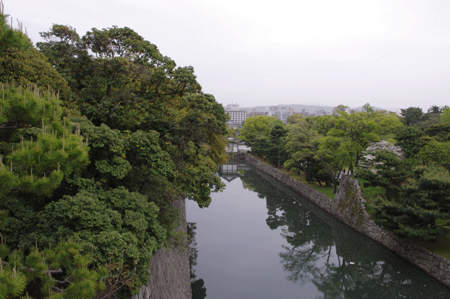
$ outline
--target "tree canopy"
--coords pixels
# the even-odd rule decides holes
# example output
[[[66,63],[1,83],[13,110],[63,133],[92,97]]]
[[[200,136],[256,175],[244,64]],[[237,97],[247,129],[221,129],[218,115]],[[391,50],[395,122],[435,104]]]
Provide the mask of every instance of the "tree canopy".
[[[226,115],[223,108],[212,95],[203,93],[192,66],[178,68],[174,61],[160,53],[158,48],[129,28],[112,27],[100,30],[94,28],[81,38],[71,26],[55,25],[41,36],[46,40],[37,44],[37,51],[26,36],[6,24],[6,17],[1,15],[0,39],[4,42],[0,51],[1,108],[0,113],[0,161],[1,259],[9,264],[0,271],[0,285],[7,281],[15,291],[5,296],[29,294],[36,297],[80,298],[80,291],[86,292],[86,298],[93,298],[98,294],[108,295],[119,292],[125,295],[136,292],[149,278],[148,269],[151,257],[158,248],[176,244],[185,237],[174,231],[179,221],[179,212],[172,204],[181,197],[195,200],[201,207],[208,206],[211,200],[210,193],[221,189],[223,185],[216,173],[218,166],[226,160]],[[6,277],[22,268],[24,275],[12,279]],[[30,274],[29,268],[42,269],[38,274]],[[62,249],[72,256],[63,256]]]
[[[440,108],[432,105],[425,116],[420,116],[421,109],[412,107],[402,110],[403,120],[407,126],[398,130],[395,135],[396,142],[402,149],[402,158],[391,151],[383,150],[375,153],[375,160],[371,167],[359,169],[357,175],[367,181],[366,185],[381,186],[386,192],[379,194],[374,204],[372,218],[379,224],[400,236],[410,238],[414,240],[433,241],[450,232],[448,209],[447,205],[450,201],[446,195],[450,190],[447,180],[450,165],[448,160],[449,150],[449,130],[447,125],[439,124],[438,117],[442,117]],[[433,118],[437,118],[430,122]]]
[[[252,148],[252,152],[260,156],[267,156],[270,145],[271,132],[277,125],[279,129],[283,126],[282,121],[275,117],[271,116],[254,116],[246,119],[244,123],[240,132],[240,138],[246,142]]]
[[[288,131],[286,139],[286,148],[290,156],[285,163],[285,166],[296,171],[303,169],[310,181],[325,182],[326,184],[333,182],[335,193],[340,175],[345,170],[353,172],[354,167],[358,166],[361,154],[368,146],[370,142],[378,141],[381,136],[391,133],[403,126],[396,115],[382,111],[374,111],[368,103],[365,107],[366,112],[347,113],[344,106],[338,106],[333,115],[329,115],[314,117],[290,117],[288,125]]]
[[[265,116],[249,118],[243,126],[243,139],[251,145],[253,153],[264,158],[269,162],[279,167],[281,160],[285,167],[297,173],[303,172],[307,181],[328,185],[332,184],[335,193],[342,173],[353,174],[362,179],[365,186],[375,187],[378,198],[367,205],[375,222],[403,237],[430,241],[434,241],[450,231],[450,226],[446,195],[450,190],[446,181],[450,170],[449,152],[450,146],[450,127],[446,122],[448,107],[433,106],[424,114],[421,108],[411,107],[402,110],[400,117],[391,112],[377,111],[367,103],[361,111],[348,111],[347,106],[337,106],[332,115],[310,117],[294,114],[288,117],[286,125],[275,124],[278,120]],[[380,140],[393,146],[376,147]],[[363,156],[371,156],[369,160],[360,161]],[[369,148],[375,148],[370,153],[366,152]]]

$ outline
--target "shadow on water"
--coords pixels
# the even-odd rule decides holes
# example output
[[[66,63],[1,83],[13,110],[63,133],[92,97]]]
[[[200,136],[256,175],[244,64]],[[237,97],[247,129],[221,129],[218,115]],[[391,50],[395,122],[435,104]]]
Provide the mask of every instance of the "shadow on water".
[[[204,285],[204,279],[197,279],[194,268],[197,264],[197,259],[198,255],[197,244],[195,240],[196,230],[197,228],[195,223],[187,223],[187,232],[189,239],[189,244],[188,249],[189,255],[190,275],[190,279],[192,294],[192,299],[202,299],[206,298],[206,288]]]
[[[282,237],[286,240],[287,244],[282,246],[284,251],[279,253],[287,279],[293,282],[301,284],[312,282],[323,294],[323,298],[343,298],[350,299],[373,298],[450,298],[450,290],[433,279],[414,266],[396,256],[384,247],[351,229],[274,179],[251,168],[247,170],[239,171],[238,175],[242,181],[244,188],[256,192],[260,198],[265,199],[268,212],[266,223],[273,230],[280,228]]]

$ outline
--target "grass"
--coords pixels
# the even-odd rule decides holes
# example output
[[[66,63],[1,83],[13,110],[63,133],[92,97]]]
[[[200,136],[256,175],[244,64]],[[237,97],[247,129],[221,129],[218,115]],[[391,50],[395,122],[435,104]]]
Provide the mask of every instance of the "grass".
[[[334,200],[335,193],[333,192],[333,188],[332,186],[328,187],[323,185],[321,186],[316,182],[307,182],[306,179],[305,175],[302,171],[301,175],[290,170],[283,168],[279,168],[279,170],[289,176],[314,189],[319,192],[320,192]]]
[[[282,167],[278,168],[261,157],[253,156],[263,163],[273,167],[279,170],[285,174],[291,177],[312,188],[319,192],[320,192],[332,199],[334,199],[335,194],[333,191],[333,186],[327,187],[323,185],[321,186],[316,182],[307,182],[306,179],[305,175],[303,172],[300,174],[297,173]]]
[[[450,235],[446,235],[446,236],[440,238],[435,242],[414,241],[413,242],[427,249],[432,252],[437,254],[447,259],[450,259]]]
[[[435,242],[428,242],[417,240],[412,240],[412,241],[421,246],[445,258],[450,259],[450,234],[446,234],[448,235],[443,236],[440,238]],[[449,221],[449,219],[440,219],[436,220],[436,225],[445,225],[446,228],[448,228],[448,225],[446,225]]]

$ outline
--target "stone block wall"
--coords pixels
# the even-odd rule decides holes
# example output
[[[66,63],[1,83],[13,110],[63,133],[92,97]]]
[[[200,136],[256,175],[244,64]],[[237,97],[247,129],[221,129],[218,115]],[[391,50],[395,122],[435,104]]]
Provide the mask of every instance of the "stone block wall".
[[[416,244],[404,239],[398,237],[392,233],[383,229],[374,223],[366,211],[359,184],[357,180],[347,176],[341,178],[339,189],[335,196],[334,200],[310,187],[301,183],[269,165],[263,163],[251,155],[247,154],[244,159],[258,169],[271,176],[300,194],[314,203],[319,207],[326,211],[357,231],[367,236],[381,244],[418,267],[445,285],[450,287],[450,261]]]
[[[169,248],[165,248],[158,250],[152,258],[149,270],[152,275],[147,285],[141,287],[139,294],[132,297],[132,299],[192,299],[192,293],[190,283],[189,257],[187,240],[183,247]],[[186,233],[187,228],[186,219],[185,199],[179,199],[175,204],[180,211],[181,217],[180,227],[177,229]]]

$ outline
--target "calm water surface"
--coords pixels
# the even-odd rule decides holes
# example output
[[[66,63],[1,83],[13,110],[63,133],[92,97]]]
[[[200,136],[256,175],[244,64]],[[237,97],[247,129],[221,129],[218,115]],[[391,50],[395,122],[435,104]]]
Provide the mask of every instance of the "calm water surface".
[[[267,176],[261,176],[246,165],[225,167],[225,173],[221,175],[227,188],[223,192],[214,194],[210,207],[201,209],[192,201],[187,202],[187,221],[196,223],[196,247],[198,251],[197,264],[194,268],[197,279],[203,279],[208,299],[267,298],[344,298],[348,299],[377,298],[383,299],[398,298],[450,298],[450,290],[434,280],[417,268],[399,258],[388,250],[367,238],[355,232],[298,195]]]

